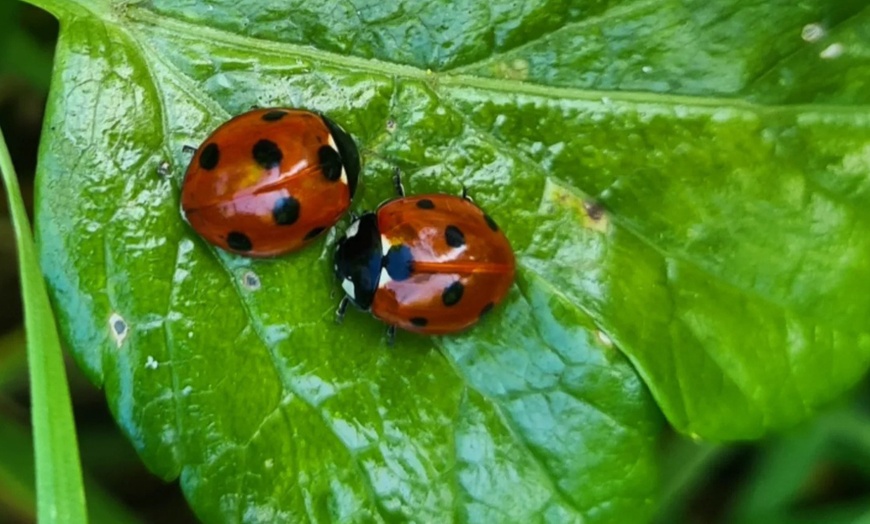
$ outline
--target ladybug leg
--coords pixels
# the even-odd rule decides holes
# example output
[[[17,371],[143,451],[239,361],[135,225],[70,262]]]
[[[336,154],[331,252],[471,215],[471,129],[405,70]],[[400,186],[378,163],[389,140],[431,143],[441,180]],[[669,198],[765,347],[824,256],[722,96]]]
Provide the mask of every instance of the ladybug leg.
[[[345,295],[341,300],[335,313],[335,321],[338,325],[342,323],[349,303],[349,298]]]
[[[465,200],[470,201],[468,202],[473,202],[473,200],[469,195],[467,186],[463,185],[462,190],[461,197]]]
[[[386,341],[388,346],[390,347],[394,346],[395,342],[396,332],[396,325],[391,325],[387,327],[386,334]]]
[[[196,152],[196,148],[189,145],[186,145],[182,146],[182,151],[187,154],[192,154]]]
[[[405,192],[404,187],[401,180],[401,176],[400,172],[397,167],[394,172],[393,180],[395,189],[399,197],[405,197]]]

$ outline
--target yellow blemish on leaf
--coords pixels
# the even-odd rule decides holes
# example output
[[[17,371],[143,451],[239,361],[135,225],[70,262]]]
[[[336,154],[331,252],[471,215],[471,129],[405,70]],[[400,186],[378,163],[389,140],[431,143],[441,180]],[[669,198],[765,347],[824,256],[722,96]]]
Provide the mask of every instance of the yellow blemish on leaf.
[[[609,216],[605,208],[598,202],[589,196],[574,189],[547,178],[540,208],[540,212],[551,212],[557,209],[576,217],[582,227],[602,233],[608,233],[610,225]]]
[[[529,64],[527,60],[518,58],[509,62],[500,62],[493,65],[493,69],[496,76],[506,79],[515,80],[526,80],[529,76]]]

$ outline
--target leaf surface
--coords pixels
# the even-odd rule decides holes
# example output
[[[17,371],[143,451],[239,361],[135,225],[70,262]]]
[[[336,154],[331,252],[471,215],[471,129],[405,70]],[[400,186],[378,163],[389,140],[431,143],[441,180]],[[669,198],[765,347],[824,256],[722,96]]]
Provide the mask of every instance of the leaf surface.
[[[38,205],[42,259],[68,340],[81,365],[104,388],[117,419],[150,467],[168,479],[179,475],[195,510],[206,522],[298,520],[335,521],[403,520],[636,522],[646,519],[654,502],[657,404],[677,430],[711,439],[752,438],[800,420],[853,384],[866,370],[870,346],[864,322],[870,313],[867,174],[870,170],[867,10],[861,2],[764,2],[530,2],[519,8],[512,2],[186,2],[96,3],[87,8],[42,0],[63,22],[42,153]],[[519,279],[507,303],[476,328],[460,336],[427,338],[402,333],[391,350],[377,321],[352,311],[342,327],[331,322],[339,290],[330,272],[336,230],[304,252],[265,262],[227,255],[203,243],[178,217],[178,188],[188,159],[181,146],[198,144],[218,123],[253,106],[303,106],[323,111],[353,133],[364,154],[363,187],[355,209],[371,209],[391,194],[390,173],[399,166],[409,192],[459,192],[463,184],[507,233],[518,253]],[[173,168],[168,180],[156,174],[165,161]]]

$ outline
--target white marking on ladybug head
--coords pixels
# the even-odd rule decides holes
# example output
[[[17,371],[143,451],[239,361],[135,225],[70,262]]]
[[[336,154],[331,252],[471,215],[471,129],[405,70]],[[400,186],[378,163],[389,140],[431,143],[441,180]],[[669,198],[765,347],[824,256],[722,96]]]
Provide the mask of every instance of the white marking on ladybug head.
[[[355,299],[355,288],[353,283],[350,277],[348,277],[342,281],[341,286],[345,292],[351,299]]]
[[[387,286],[392,280],[386,268],[384,266],[381,270],[378,286],[379,289]]]
[[[381,234],[382,251],[382,255],[385,256],[387,255],[392,246],[392,244],[389,239],[385,236]]]
[[[345,238],[351,238],[356,236],[359,230],[360,220],[355,220],[349,226],[345,233]]]

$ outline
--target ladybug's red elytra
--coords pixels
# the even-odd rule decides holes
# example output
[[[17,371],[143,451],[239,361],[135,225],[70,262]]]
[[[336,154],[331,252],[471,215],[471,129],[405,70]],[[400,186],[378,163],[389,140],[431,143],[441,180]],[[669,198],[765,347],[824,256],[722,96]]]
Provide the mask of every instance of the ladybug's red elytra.
[[[306,110],[283,108],[254,109],[231,119],[216,129],[193,154],[182,188],[181,205],[183,215],[197,233],[210,243],[226,250],[252,257],[276,256],[299,249],[334,225],[348,208],[356,188],[360,172],[359,153],[350,135],[327,117]]]
[[[492,218],[466,197],[438,194],[405,197],[397,174],[396,183],[400,196],[380,205],[376,211],[364,214],[353,221],[336,247],[334,270],[346,295],[339,307],[338,318],[342,318],[349,301],[389,325],[388,333],[391,341],[395,328],[426,334],[443,334],[461,331],[473,325],[507,295],[515,277],[515,256],[507,239]]]

